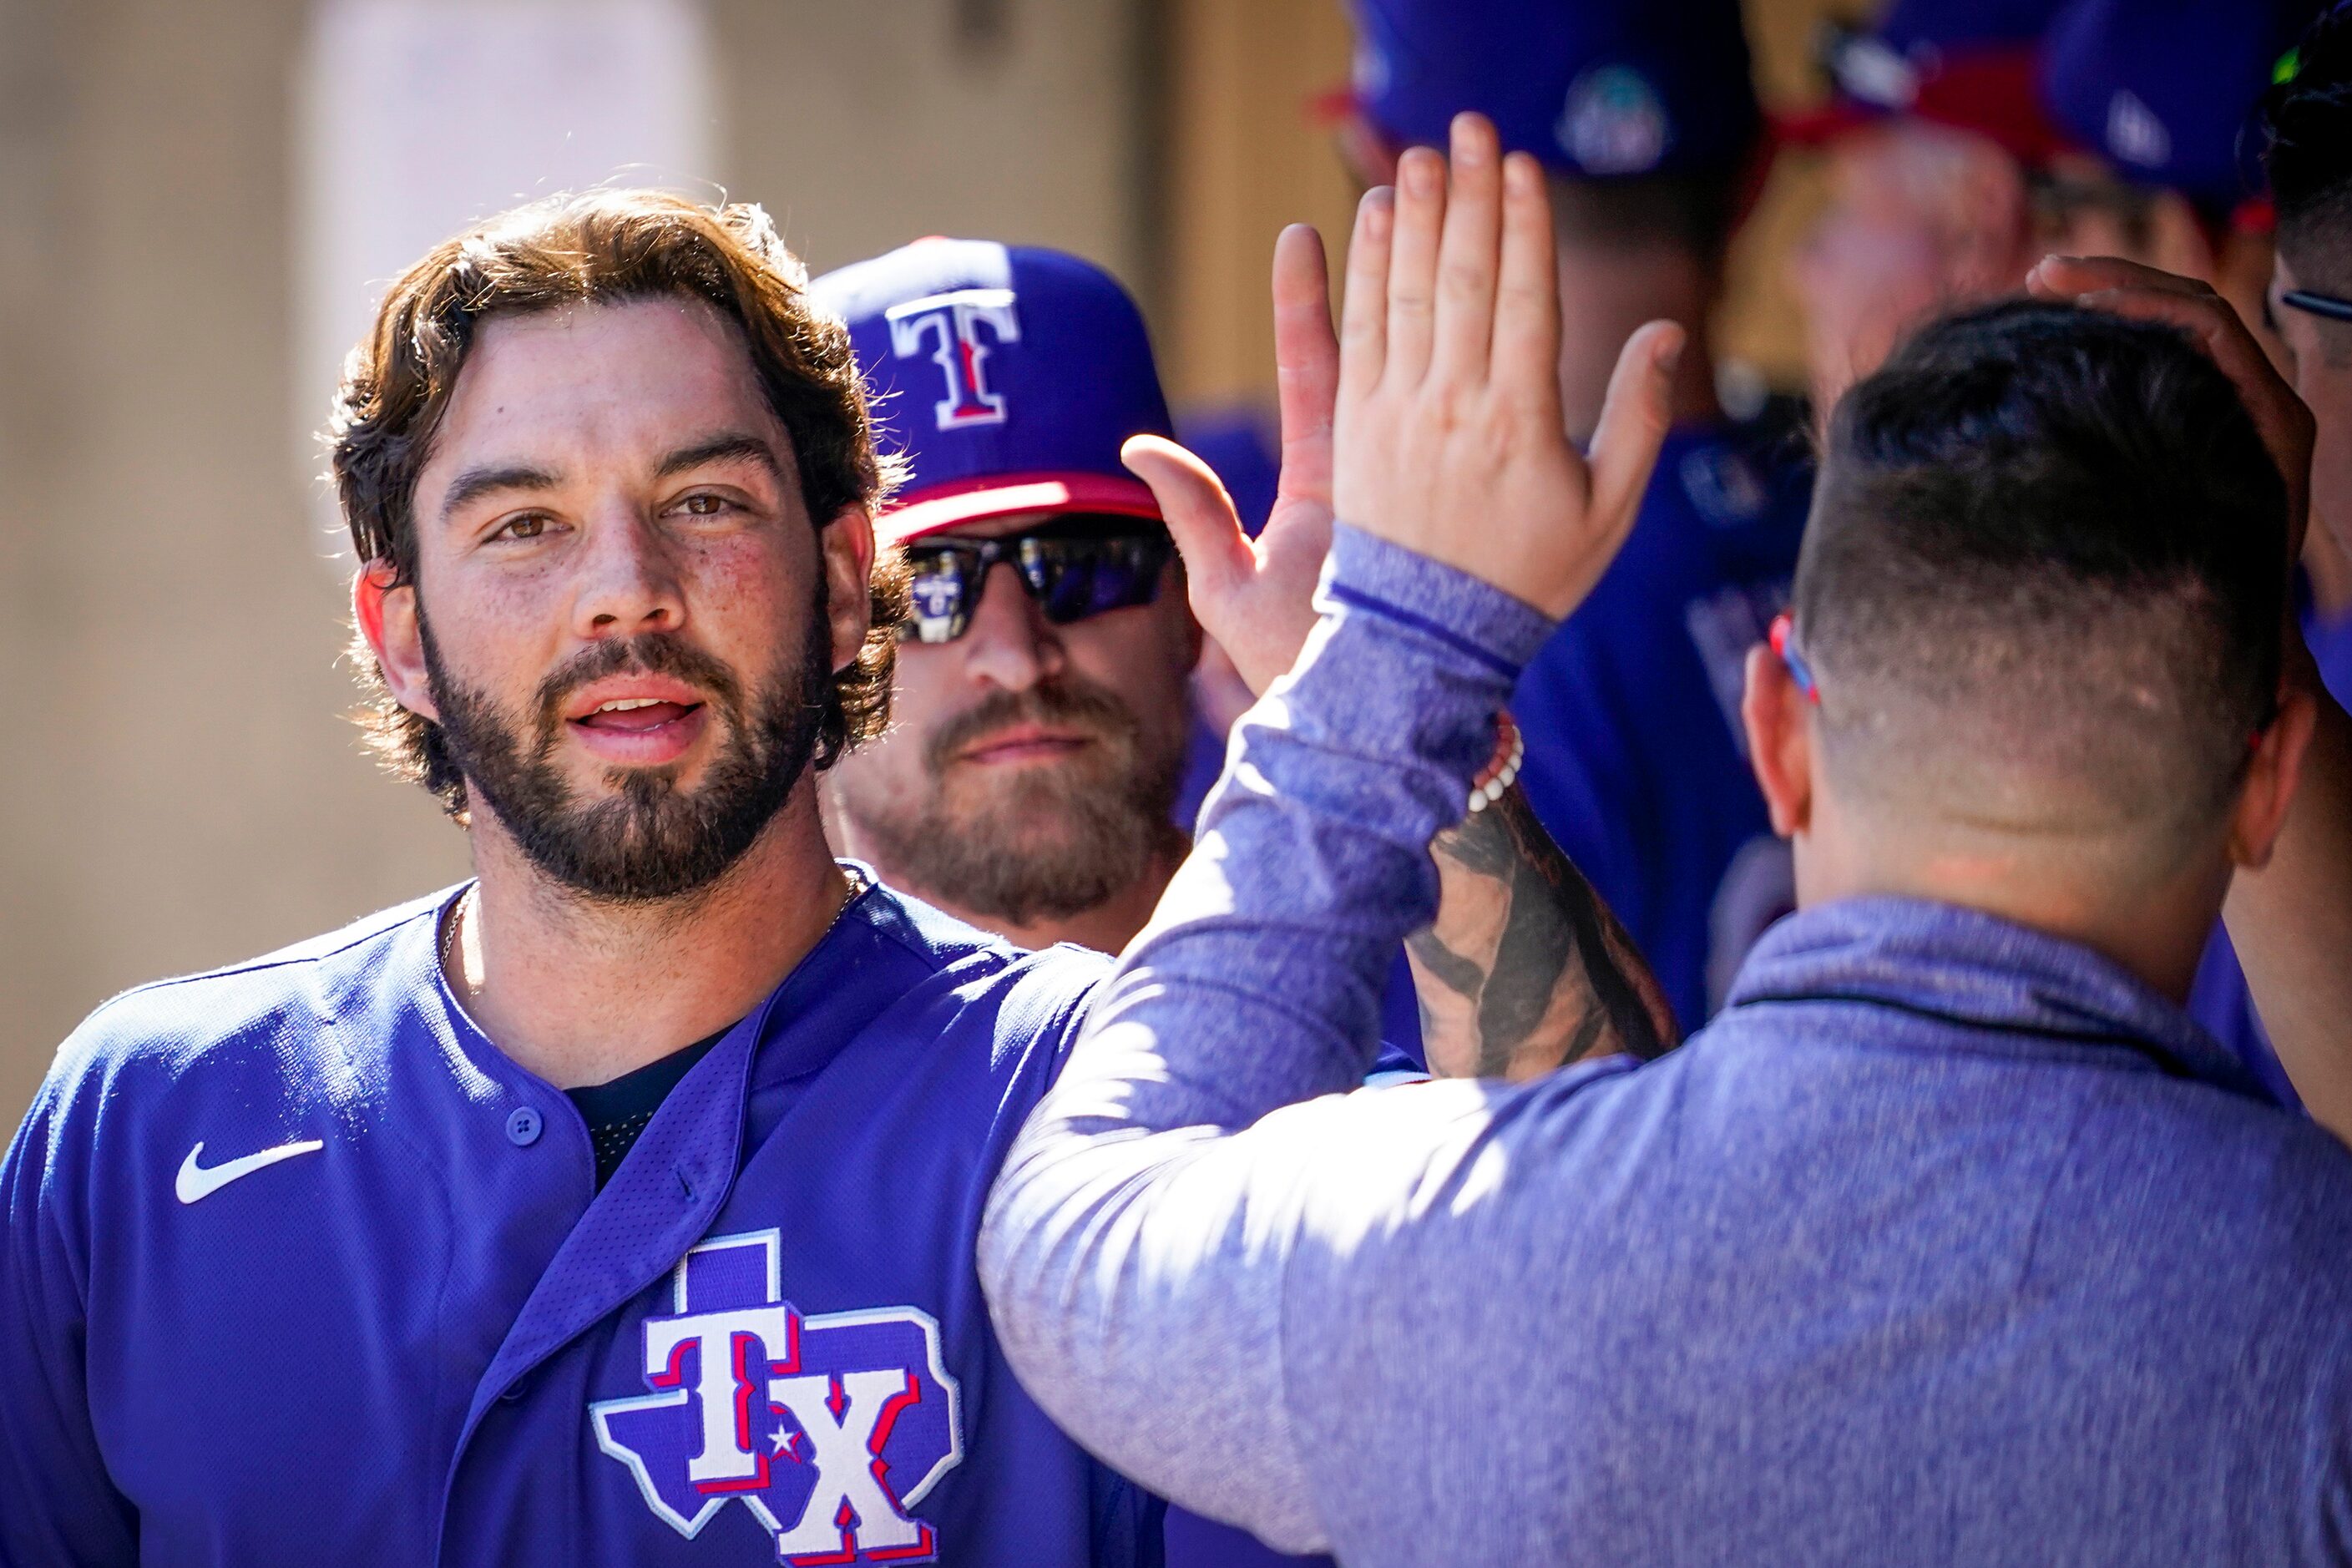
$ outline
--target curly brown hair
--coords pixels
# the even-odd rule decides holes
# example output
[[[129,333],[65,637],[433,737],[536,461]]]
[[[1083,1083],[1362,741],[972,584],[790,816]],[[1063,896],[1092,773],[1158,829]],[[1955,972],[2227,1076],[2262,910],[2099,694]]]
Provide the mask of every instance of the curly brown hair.
[[[738,328],[768,404],[790,437],[806,510],[820,527],[847,506],[879,507],[900,478],[898,460],[876,450],[866,392],[846,328],[811,300],[804,266],[784,247],[765,213],[754,204],[706,206],[656,191],[606,190],[553,197],[512,210],[437,245],[388,289],[372,331],[348,358],[328,429],[331,474],[359,561],[390,567],[394,585],[413,585],[416,564],[412,508],[415,486],[469,352],[488,320],[583,304],[672,297],[702,300]],[[898,626],[907,609],[904,569],[878,559],[871,588],[871,628],[857,658],[834,675],[813,763],[823,771],[848,746],[880,734],[887,723]],[[438,725],[394,701],[370,647],[355,634],[352,654],[367,700],[358,720],[388,768],[434,793],[453,816],[466,810],[465,783]]]

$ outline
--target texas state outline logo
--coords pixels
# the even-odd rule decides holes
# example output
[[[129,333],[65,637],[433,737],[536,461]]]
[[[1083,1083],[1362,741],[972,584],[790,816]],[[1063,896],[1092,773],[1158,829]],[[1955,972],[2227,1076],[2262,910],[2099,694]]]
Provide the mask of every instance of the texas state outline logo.
[[[780,1562],[792,1565],[933,1563],[939,1552],[934,1530],[909,1512],[963,1457],[958,1385],[943,1365],[937,1321],[906,1306],[803,1317],[781,1292],[779,1230],[711,1237],[691,1247],[674,1270],[673,1315],[649,1317],[643,1325],[643,1377],[652,1393],[591,1403],[589,1412],[601,1451],[629,1467],[651,1511],[690,1540],[730,1502],[741,1502],[774,1539]]]

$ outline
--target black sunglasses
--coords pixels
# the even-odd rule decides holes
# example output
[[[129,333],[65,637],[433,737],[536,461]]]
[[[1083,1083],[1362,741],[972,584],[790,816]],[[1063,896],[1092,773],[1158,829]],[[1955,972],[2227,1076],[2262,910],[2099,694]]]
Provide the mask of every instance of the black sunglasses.
[[[992,569],[1000,562],[1010,564],[1046,621],[1064,626],[1112,611],[1154,603],[1174,548],[1163,524],[1154,520],[1108,514],[1069,514],[1020,533],[993,539],[926,538],[903,547],[910,569],[911,613],[899,628],[900,639],[933,644],[952,642],[967,632]]]

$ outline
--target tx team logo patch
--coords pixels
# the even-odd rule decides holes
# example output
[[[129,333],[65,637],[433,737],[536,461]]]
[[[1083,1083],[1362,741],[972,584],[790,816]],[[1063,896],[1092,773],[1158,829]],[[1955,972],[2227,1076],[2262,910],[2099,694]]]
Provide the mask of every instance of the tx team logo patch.
[[[794,1565],[933,1562],[939,1553],[932,1528],[908,1512],[961,1458],[958,1387],[942,1364],[938,1324],[928,1315],[906,1307],[804,1317],[781,1297],[777,1230],[710,1238],[690,1250],[674,1273],[674,1315],[649,1318],[643,1326],[643,1375],[651,1394],[593,1403],[589,1408],[600,1447],[631,1469],[649,1509],[690,1539],[730,1501],[741,1501],[774,1538],[780,1561]]]
[[[985,364],[992,352],[981,336],[983,326],[998,344],[1020,342],[1021,331],[1011,289],[972,288],[932,295],[892,306],[886,311],[895,356],[903,360],[921,356],[928,342],[933,345],[929,355],[945,377],[945,395],[933,404],[937,427],[941,430],[1005,422],[1007,400],[990,386]]]

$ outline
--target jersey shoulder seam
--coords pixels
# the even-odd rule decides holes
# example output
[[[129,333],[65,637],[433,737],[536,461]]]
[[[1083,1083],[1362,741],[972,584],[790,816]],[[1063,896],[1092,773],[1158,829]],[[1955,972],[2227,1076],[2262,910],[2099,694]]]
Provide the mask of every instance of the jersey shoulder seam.
[[[112,994],[94,1007],[86,1021],[93,1021],[118,1005],[147,994],[217,980],[226,980],[278,969],[316,964],[382,938],[416,919],[437,913],[443,894],[436,894],[418,907],[391,910],[362,920],[350,936],[330,947],[298,952],[291,948],[204,971],[143,982]],[[310,941],[330,940],[335,933]]]

